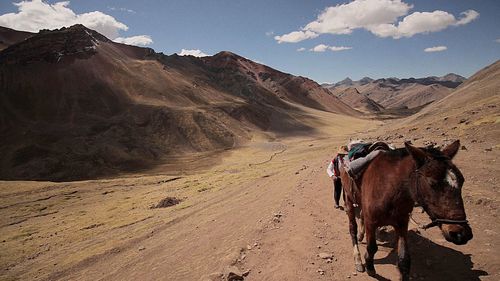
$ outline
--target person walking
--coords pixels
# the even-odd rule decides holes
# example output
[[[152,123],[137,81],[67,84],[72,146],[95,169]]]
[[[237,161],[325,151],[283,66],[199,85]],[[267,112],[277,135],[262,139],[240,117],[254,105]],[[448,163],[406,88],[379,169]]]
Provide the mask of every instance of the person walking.
[[[333,183],[333,192],[334,206],[336,210],[340,207],[339,203],[342,192],[342,186],[339,167],[340,167],[340,158],[345,156],[348,152],[347,151],[347,146],[341,145],[338,149],[337,153],[334,158],[330,162],[327,168],[327,172],[328,176],[332,179]]]

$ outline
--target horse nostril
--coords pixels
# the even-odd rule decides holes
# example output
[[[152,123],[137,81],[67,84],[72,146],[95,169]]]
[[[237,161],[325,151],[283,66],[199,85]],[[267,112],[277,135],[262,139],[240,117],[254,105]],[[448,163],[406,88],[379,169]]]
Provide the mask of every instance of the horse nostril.
[[[443,234],[447,241],[451,242],[457,245],[463,245],[467,243],[468,241],[472,239],[472,232],[469,226],[465,224],[465,226],[458,227],[460,226],[446,226],[447,229],[443,230]]]

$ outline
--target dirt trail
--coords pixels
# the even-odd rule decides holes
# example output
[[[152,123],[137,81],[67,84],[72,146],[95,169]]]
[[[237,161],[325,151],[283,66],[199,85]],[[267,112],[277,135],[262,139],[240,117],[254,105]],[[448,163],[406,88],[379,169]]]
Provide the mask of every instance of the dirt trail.
[[[367,129],[376,126],[376,122],[347,120],[341,128],[328,125],[331,115],[315,112],[326,120],[317,135],[275,139],[271,141],[257,139],[247,146],[230,153],[216,166],[190,174],[170,175],[141,175],[114,179],[67,183],[0,182],[1,218],[0,280],[216,280],[229,265],[250,272],[244,280],[375,280],[362,273],[354,274],[352,251],[345,212],[333,209],[331,180],[326,176],[325,169],[337,146],[351,136],[366,135]],[[412,275],[414,280],[499,280],[498,233],[496,178],[492,187],[487,186],[487,179],[476,179],[464,188],[465,204],[475,235],[470,244],[459,247],[447,243],[436,228],[418,234],[411,231]],[[375,262],[379,280],[397,280],[392,233],[381,233]],[[461,151],[463,155],[457,161],[458,166],[467,168],[466,176],[489,174],[476,168]],[[165,209],[149,209],[167,196],[183,199],[180,204]],[[331,263],[317,256],[321,253],[333,254]],[[415,211],[417,221],[426,222],[427,216]],[[498,154],[491,154],[488,162],[498,158]]]

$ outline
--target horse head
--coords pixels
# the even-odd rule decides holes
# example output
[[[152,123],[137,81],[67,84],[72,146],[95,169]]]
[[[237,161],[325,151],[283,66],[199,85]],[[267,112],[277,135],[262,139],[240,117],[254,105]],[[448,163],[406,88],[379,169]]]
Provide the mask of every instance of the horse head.
[[[440,150],[432,147],[422,148],[418,148],[405,143],[406,148],[415,162],[416,166],[415,176],[412,180],[412,195],[417,202],[423,207],[432,220],[431,225],[435,225],[439,226],[446,240],[458,245],[466,244],[473,236],[471,228],[468,224],[464,207],[461,191],[464,181],[464,177],[460,171],[451,161],[458,151],[460,144],[458,140]]]

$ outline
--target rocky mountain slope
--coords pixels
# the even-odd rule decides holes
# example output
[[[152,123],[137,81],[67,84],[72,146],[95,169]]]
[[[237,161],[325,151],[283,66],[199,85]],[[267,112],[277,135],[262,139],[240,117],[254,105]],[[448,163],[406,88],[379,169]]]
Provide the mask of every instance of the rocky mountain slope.
[[[427,106],[417,113],[409,117],[393,121],[387,125],[392,129],[382,134],[381,138],[385,140],[404,139],[410,140],[420,145],[429,145],[428,141],[422,144],[421,141],[428,140],[445,143],[459,138],[463,146],[461,150],[469,150],[474,152],[469,154],[472,163],[483,163],[482,159],[488,154],[499,156],[500,148],[500,60],[484,68],[472,76],[448,96]],[[495,169],[492,175],[500,174],[499,165],[490,166],[485,161],[484,164]]]
[[[277,134],[309,133],[315,131],[309,124],[314,118],[306,115],[294,105],[305,106],[327,111],[353,115],[359,114],[312,80],[283,73],[229,52],[224,52],[205,58],[167,56],[148,48],[135,47],[112,42],[100,34],[81,25],[28,35],[10,30],[2,33],[2,43],[11,45],[0,52],[0,152],[3,156],[0,162],[0,179],[39,179],[62,180],[90,178],[127,171],[135,171],[171,161],[171,156],[224,150],[236,146],[252,137],[252,132],[269,132]]]
[[[18,31],[8,28],[0,26],[0,50],[2,50],[6,48],[11,45],[26,39],[27,38],[32,36],[33,34],[28,32]]]
[[[478,141],[490,140],[497,141],[500,134],[500,108],[498,107],[500,103],[500,60],[484,68],[472,76],[452,93],[446,97],[434,103],[413,116],[408,118],[403,124],[412,124],[425,126],[432,123],[433,127],[447,128],[458,131],[460,135],[465,135]],[[500,148],[500,143],[493,143],[490,145]],[[477,140],[477,138],[481,138],[483,140]]]
[[[347,77],[345,79],[340,81],[336,83],[324,83],[320,86],[330,89],[341,87],[352,87],[361,86],[370,83],[374,81],[375,80],[369,77],[364,77],[361,79],[357,81],[353,81],[351,78]]]
[[[357,89],[353,87],[349,87],[342,91],[336,95],[344,102],[354,108],[363,112],[371,113],[378,112],[384,109],[384,107],[371,99],[364,94],[360,93]]]

